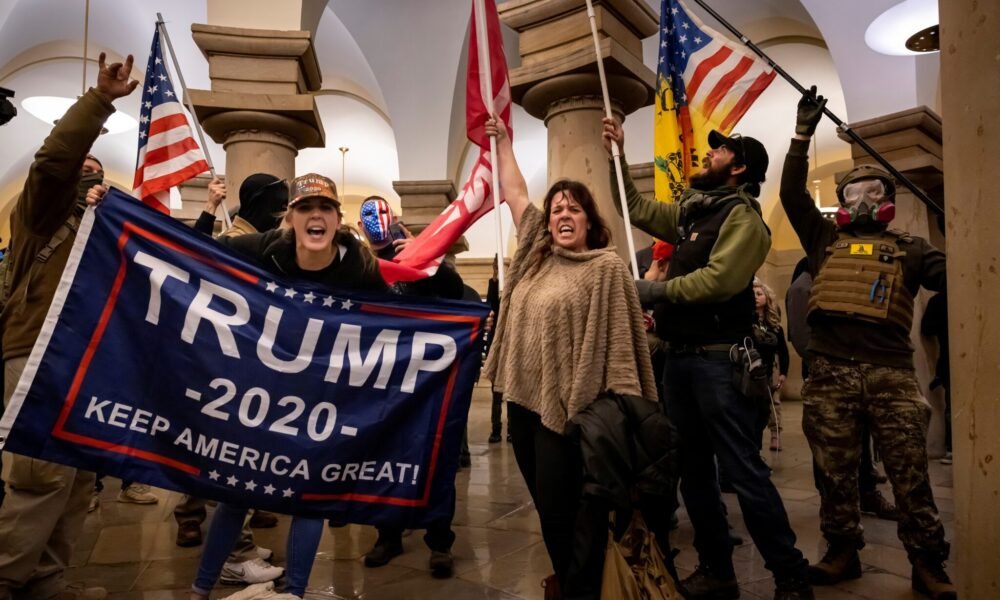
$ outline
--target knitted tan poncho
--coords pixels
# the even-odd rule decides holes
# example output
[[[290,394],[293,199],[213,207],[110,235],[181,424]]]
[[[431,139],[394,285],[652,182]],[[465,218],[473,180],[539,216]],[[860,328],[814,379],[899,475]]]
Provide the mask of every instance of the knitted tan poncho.
[[[541,259],[537,250],[552,241],[546,235],[544,215],[537,207],[529,206],[523,214],[518,232],[519,244],[510,269],[485,373],[504,398],[540,415],[542,424],[555,432],[563,433],[567,421],[606,391],[638,396],[657,402],[657,396],[638,296],[629,270],[612,248],[575,252],[552,246],[552,253]]]

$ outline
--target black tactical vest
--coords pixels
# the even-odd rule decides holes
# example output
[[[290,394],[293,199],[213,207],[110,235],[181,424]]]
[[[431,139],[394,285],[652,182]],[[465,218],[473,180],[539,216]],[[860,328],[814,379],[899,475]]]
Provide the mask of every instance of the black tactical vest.
[[[658,336],[674,346],[734,343],[752,334],[752,325],[755,319],[752,277],[744,289],[728,300],[714,303],[685,304],[668,302],[657,305],[654,312]],[[744,203],[739,197],[733,196],[706,209],[682,215],[680,225],[680,238],[675,246],[668,273],[667,280],[684,276],[708,265],[711,252],[717,240],[721,227],[732,210]]]

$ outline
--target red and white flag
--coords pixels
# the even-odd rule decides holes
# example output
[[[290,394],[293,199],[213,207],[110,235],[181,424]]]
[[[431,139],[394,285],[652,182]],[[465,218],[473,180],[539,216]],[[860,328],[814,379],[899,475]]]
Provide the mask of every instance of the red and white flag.
[[[493,209],[492,196],[492,158],[489,151],[489,139],[484,130],[486,120],[494,113],[502,118],[511,134],[511,96],[507,66],[504,54],[499,20],[494,0],[472,0],[484,2],[490,70],[485,69],[486,59],[480,56],[477,41],[478,24],[474,3],[470,26],[466,105],[467,136],[472,142],[480,147],[480,155],[458,197],[437,217],[390,263],[382,262],[381,271],[387,282],[411,281],[433,275],[436,271],[447,251],[469,227]],[[488,102],[486,77],[492,77],[493,102]]]
[[[160,43],[160,32],[158,27],[153,39],[141,100],[138,147],[135,176],[132,193],[146,204],[169,215],[169,189],[208,170],[209,166],[202,151],[193,137],[187,118],[175,93],[163,60]]]

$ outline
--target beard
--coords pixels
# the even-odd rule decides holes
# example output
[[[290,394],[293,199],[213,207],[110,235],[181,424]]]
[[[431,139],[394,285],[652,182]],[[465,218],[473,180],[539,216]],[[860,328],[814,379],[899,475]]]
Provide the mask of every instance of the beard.
[[[690,176],[690,187],[704,191],[708,191],[725,186],[728,180],[732,162],[728,164],[720,167],[709,165],[709,167],[698,173]]]

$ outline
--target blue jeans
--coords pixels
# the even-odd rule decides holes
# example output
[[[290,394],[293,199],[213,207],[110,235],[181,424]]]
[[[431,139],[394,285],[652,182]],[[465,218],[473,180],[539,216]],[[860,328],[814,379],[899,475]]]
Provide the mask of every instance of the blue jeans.
[[[239,537],[248,509],[218,503],[205,543],[195,582],[192,588],[196,593],[208,595],[219,577],[224,564]],[[285,592],[302,597],[305,591],[323,530],[323,520],[293,516],[288,536],[286,549],[287,557],[286,581]]]
[[[679,433],[681,449],[681,492],[695,532],[694,544],[702,564],[711,568],[718,576],[733,576],[732,548],[718,482],[716,459],[720,468],[726,472],[736,492],[747,528],[767,567],[779,579],[804,575],[807,563],[795,544],[796,539],[779,495],[769,477],[769,469],[759,455],[759,440],[755,427],[760,405],[738,393],[732,384],[732,365],[726,352],[669,354],[664,373],[664,386],[669,414]]]

